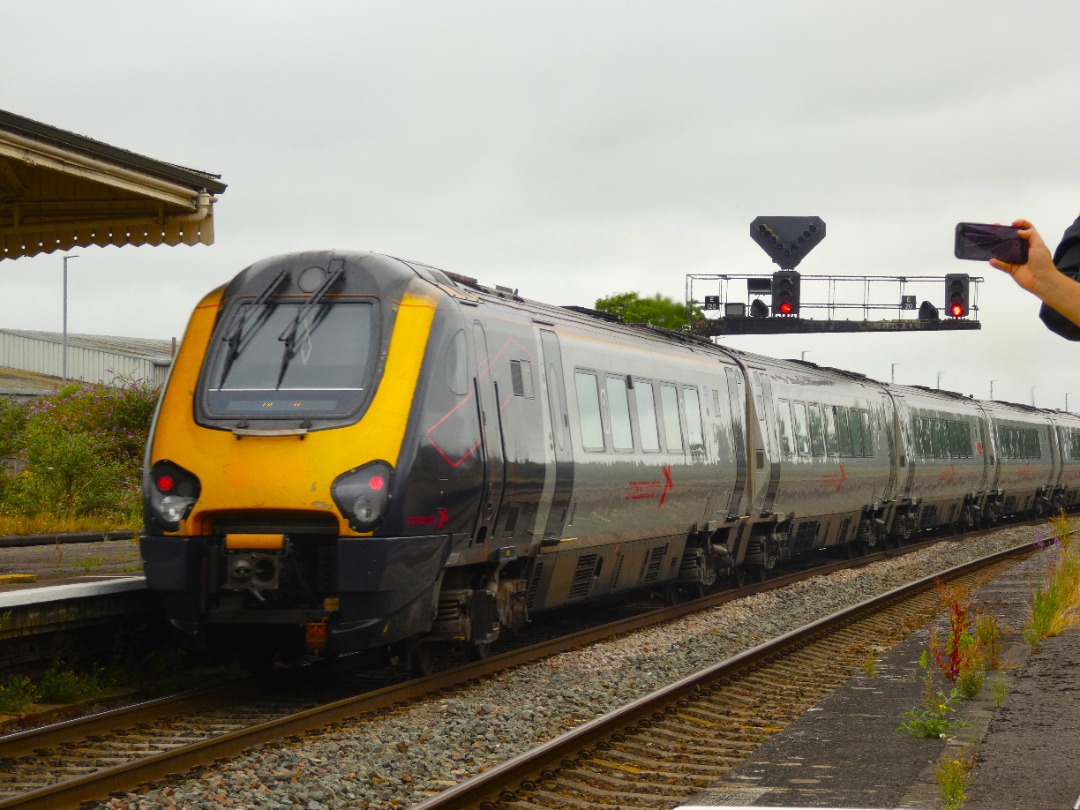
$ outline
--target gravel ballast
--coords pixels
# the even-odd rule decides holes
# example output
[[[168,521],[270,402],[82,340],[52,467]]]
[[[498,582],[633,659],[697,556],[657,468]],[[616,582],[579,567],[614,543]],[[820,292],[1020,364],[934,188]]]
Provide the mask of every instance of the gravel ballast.
[[[302,808],[310,810],[337,808],[405,808],[564,732],[672,682],[824,616],[945,568],[1036,539],[1033,527],[1015,527],[969,542],[948,542],[895,559],[812,579],[777,591],[748,597],[668,624],[521,667],[469,687],[417,703],[375,720],[363,718],[296,740],[265,746],[240,758],[185,775],[145,793],[115,797],[95,808],[206,808]]]

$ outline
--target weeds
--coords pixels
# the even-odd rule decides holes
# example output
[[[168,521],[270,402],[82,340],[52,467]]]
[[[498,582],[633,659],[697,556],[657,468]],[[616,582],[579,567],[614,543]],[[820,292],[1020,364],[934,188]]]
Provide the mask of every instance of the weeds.
[[[5,403],[0,406],[0,454],[12,457],[18,473],[0,475],[0,512],[8,520],[46,515],[49,530],[58,530],[57,519],[93,521],[107,529],[139,525],[142,456],[158,391],[147,383],[117,378],[112,386],[71,383],[56,394],[26,403]]]
[[[967,786],[974,763],[970,756],[952,757],[945,753],[935,765],[935,780],[938,784],[941,792],[943,810],[959,810],[966,799],[965,790]]]
[[[95,568],[99,567],[105,563],[101,556],[92,556],[78,562],[76,565],[86,571],[89,572]]]
[[[956,704],[960,698],[957,688],[953,688],[948,695],[938,688],[930,664],[930,654],[925,649],[920,656],[919,666],[926,671],[923,679],[924,693],[921,705],[904,713],[903,716],[911,719],[899,725],[898,730],[906,731],[914,738],[942,738],[952,729],[966,725],[964,721],[957,716]]]
[[[994,699],[995,707],[1000,708],[1004,701],[1008,691],[1008,688],[1003,679],[1000,678],[996,679],[991,688],[991,693]]]
[[[865,676],[869,679],[875,678],[877,673],[877,663],[874,654],[874,650],[869,650],[862,664],[862,669]]]
[[[7,684],[0,688],[0,713],[18,713],[35,700],[37,690],[28,678],[20,676],[14,678]]]
[[[1051,558],[1046,567],[1044,576],[1034,587],[1029,615],[1024,628],[1024,638],[1032,648],[1037,648],[1042,639],[1057,635],[1067,628],[1080,625],[1080,553],[1071,538],[1072,521],[1063,513],[1050,522],[1055,535],[1052,541],[1045,541],[1039,544],[1051,547]]]

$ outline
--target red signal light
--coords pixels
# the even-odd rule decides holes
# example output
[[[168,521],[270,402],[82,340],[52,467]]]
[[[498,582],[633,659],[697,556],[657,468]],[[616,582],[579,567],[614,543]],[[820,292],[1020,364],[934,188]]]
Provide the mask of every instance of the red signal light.
[[[385,480],[382,476],[376,475],[371,478],[368,483],[369,487],[372,491],[381,491],[385,485]]]
[[[175,484],[173,477],[166,475],[162,475],[157,480],[157,485],[160,490],[164,492],[169,492],[174,488]]]
[[[954,317],[960,317],[964,316],[965,312],[963,305],[959,303],[952,303],[950,310],[950,314]]]
[[[790,302],[785,301],[780,304],[780,313],[786,315],[791,314],[792,310],[792,306]]]

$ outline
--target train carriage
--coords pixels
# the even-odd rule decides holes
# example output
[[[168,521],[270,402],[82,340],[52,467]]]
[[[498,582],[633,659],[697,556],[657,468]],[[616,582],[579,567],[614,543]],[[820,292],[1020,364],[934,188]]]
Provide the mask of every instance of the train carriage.
[[[987,520],[993,522],[1008,516],[1029,512],[1044,516],[1052,513],[1055,481],[1060,478],[1057,468],[1060,451],[1057,446],[1057,435],[1049,412],[1023,405],[996,401],[981,404],[988,418],[989,451],[992,470],[988,484],[989,492],[983,508]]]
[[[899,463],[901,505],[893,522],[895,534],[905,538],[920,531],[961,524],[968,528],[975,527],[982,515],[983,503],[989,484],[990,467],[984,448],[987,429],[987,418],[980,404],[970,398],[950,392],[919,387],[889,386],[895,402],[902,439],[902,451]]]
[[[879,513],[890,498],[895,482],[891,472],[893,439],[889,401],[882,386],[863,377],[796,361],[779,361],[756,357],[749,370],[766,435],[766,461],[756,470],[769,485],[764,499],[755,500],[755,508],[773,515],[774,525],[756,530],[751,560],[770,569],[778,560],[809,550],[849,542],[871,547],[879,541]]]
[[[1051,418],[1055,432],[1055,444],[1059,451],[1057,461],[1058,471],[1054,483],[1055,491],[1053,507],[1056,511],[1060,509],[1072,510],[1080,505],[1080,416],[1065,412],[1053,412]]]

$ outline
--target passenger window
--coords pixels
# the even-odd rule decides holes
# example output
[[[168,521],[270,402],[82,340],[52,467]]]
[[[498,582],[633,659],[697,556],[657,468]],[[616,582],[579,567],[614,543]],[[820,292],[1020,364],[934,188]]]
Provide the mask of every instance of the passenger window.
[[[869,457],[874,456],[874,433],[872,426],[871,413],[867,410],[859,411],[863,427],[864,444],[863,455]]]
[[[949,453],[951,458],[959,458],[961,454],[960,451],[959,432],[960,424],[950,420],[947,425]]]
[[[853,456],[853,450],[850,430],[848,409],[844,408],[835,408],[834,411],[836,419],[837,434],[840,451],[841,456],[848,457]]]
[[[650,381],[634,380],[634,390],[642,451],[659,451],[660,447],[653,385]]]
[[[687,436],[692,459],[696,461],[704,461],[706,456],[699,396],[697,389],[693,388],[683,388],[687,428]]]
[[[800,455],[810,455],[810,442],[808,426],[807,405],[802,402],[793,402],[793,409],[795,429],[796,444]]]
[[[849,409],[849,425],[851,434],[852,450],[852,455],[857,457],[865,455],[864,433],[863,424],[860,413],[857,409]]]
[[[661,396],[662,416],[665,427],[666,445],[669,452],[681,451],[684,447],[678,410],[678,400],[677,389],[673,384],[661,383]]]
[[[839,455],[839,450],[834,410],[826,405],[823,411],[823,422],[827,454],[834,457]]]
[[[817,457],[821,457],[825,455],[825,448],[823,426],[823,419],[821,413],[821,405],[812,403],[809,407],[810,429],[811,444],[812,454]]]
[[[627,387],[625,378],[608,376],[606,380],[607,395],[613,448],[617,451],[624,451],[633,450],[633,438],[630,418]]]
[[[601,410],[596,374],[591,372],[575,371],[575,377],[576,389],[583,449],[602,452],[605,448]]]
[[[783,458],[791,458],[793,455],[793,447],[791,439],[790,426],[791,417],[790,402],[785,399],[777,399],[777,419],[780,442]]]

